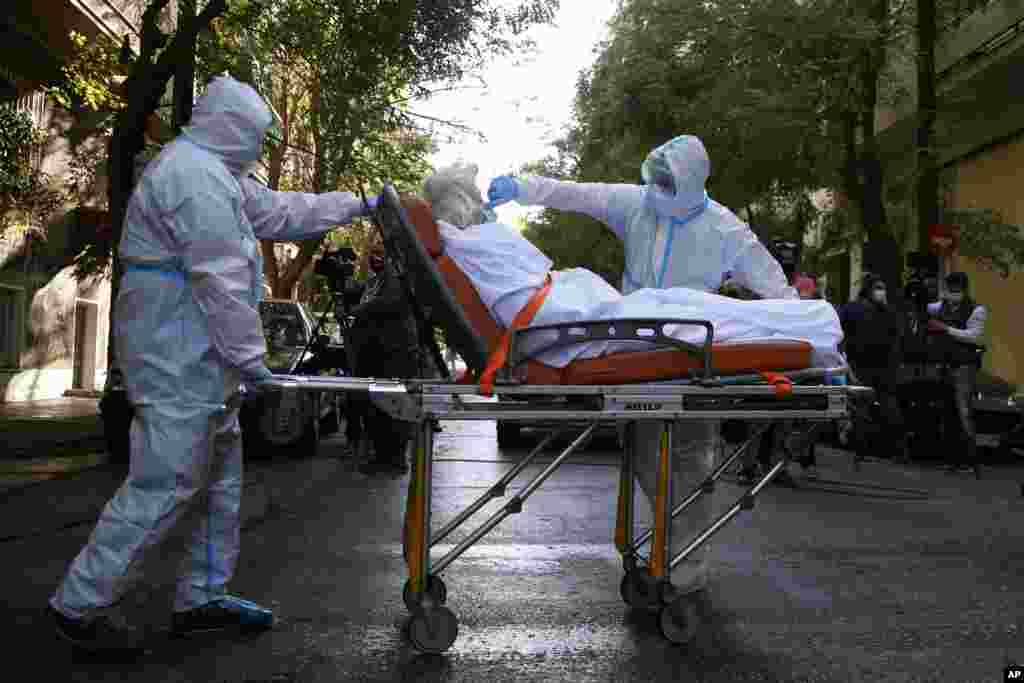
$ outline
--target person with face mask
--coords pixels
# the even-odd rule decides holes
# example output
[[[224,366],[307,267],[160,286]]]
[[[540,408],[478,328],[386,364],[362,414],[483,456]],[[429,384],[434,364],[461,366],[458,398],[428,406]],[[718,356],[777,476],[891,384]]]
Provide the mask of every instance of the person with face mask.
[[[875,389],[875,398],[880,408],[881,429],[878,440],[870,436],[872,422],[865,419],[857,420],[855,424],[861,455],[906,458],[906,442],[898,393],[898,375],[904,328],[902,316],[889,306],[887,286],[883,278],[868,272],[863,278],[861,290],[857,299],[840,307],[840,320],[843,327],[845,352],[858,383]]]
[[[648,301],[659,304],[683,302],[688,297],[695,304],[691,318],[707,318],[712,309],[704,299],[720,289],[729,271],[734,282],[765,299],[787,299],[777,302],[736,302],[715,298],[721,309],[758,311],[754,304],[780,305],[799,298],[796,291],[790,286],[780,265],[750,228],[726,207],[709,197],[705,188],[712,168],[703,143],[693,135],[680,135],[650,152],[641,166],[642,185],[568,182],[541,177],[498,177],[491,181],[488,194],[490,208],[511,201],[586,214],[605,224],[624,244],[625,265],[621,288],[622,300],[610,302],[608,310],[685,310],[641,305]],[[720,448],[720,421],[679,420],[674,426],[673,459],[674,489],[681,498],[713,471]],[[660,439],[663,425],[655,423],[637,423],[632,444],[638,481],[652,505],[655,497]],[[707,544],[680,565],[674,577],[682,591],[701,590],[708,582]],[[706,495],[677,521],[674,536],[681,544],[694,529],[709,524],[713,510]],[[591,288],[590,303],[598,301],[597,289]],[[753,327],[767,322],[750,319]],[[726,326],[716,326],[717,337]]]
[[[356,354],[356,375],[366,377],[393,378],[412,378],[420,376],[422,358],[415,321],[398,274],[388,260],[383,246],[377,243],[369,250],[368,265],[371,274],[359,303],[351,311],[354,321],[350,336],[354,342]],[[407,427],[364,401],[355,414],[362,416],[366,436],[371,440],[374,448],[373,459],[360,465],[360,470],[365,474],[375,474],[389,471],[402,472],[408,468],[403,450],[410,435]]]
[[[952,394],[953,411],[949,419],[954,432],[958,432],[964,443],[962,449],[946,451],[960,456],[952,458],[949,466],[951,470],[970,468],[980,477],[980,468],[978,463],[972,404],[976,390],[977,372],[981,362],[982,343],[987,316],[986,308],[972,300],[968,293],[968,276],[962,272],[952,272],[946,278],[942,300],[928,304],[927,311],[930,317],[927,323],[929,362],[939,366],[943,383],[948,386]]]
[[[147,165],[129,201],[118,253],[125,269],[116,303],[114,340],[129,399],[135,410],[130,434],[131,464],[128,477],[104,509],[91,536],[49,602],[48,610],[61,637],[85,649],[136,650],[144,645],[139,633],[114,622],[110,609],[135,582],[140,565],[183,520],[193,521],[191,547],[178,583],[171,632],[180,636],[225,629],[262,629],[273,625],[272,611],[225,592],[238,560],[243,447],[238,419],[241,383],[258,392],[272,375],[264,364],[265,342],[258,306],[263,290],[259,239],[288,240],[315,238],[366,213],[367,205],[348,192],[313,194],[271,191],[245,175],[262,154],[264,138],[274,119],[269,108],[254,89],[227,76],[212,80],[193,110],[190,124]]]

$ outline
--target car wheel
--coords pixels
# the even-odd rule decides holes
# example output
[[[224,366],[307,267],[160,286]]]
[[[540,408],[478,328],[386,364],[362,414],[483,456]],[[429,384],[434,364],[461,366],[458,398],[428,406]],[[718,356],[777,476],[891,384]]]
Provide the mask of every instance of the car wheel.
[[[271,402],[262,397],[250,398],[243,407],[244,419],[239,420],[242,425],[244,445],[247,454],[259,457],[269,457],[286,453],[299,457],[315,456],[318,448],[320,433],[320,419],[314,414],[312,398],[305,394],[290,396],[298,403],[289,403],[287,399],[277,402]]]

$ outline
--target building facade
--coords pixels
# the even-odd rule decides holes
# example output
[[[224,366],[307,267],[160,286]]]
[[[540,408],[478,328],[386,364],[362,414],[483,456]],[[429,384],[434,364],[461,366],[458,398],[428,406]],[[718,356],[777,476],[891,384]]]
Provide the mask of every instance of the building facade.
[[[935,128],[935,149],[942,172],[947,209],[989,209],[998,212],[1006,223],[1024,227],[1024,98],[1020,95],[1024,76],[1024,3],[1019,0],[995,0],[970,3],[979,8],[940,36],[936,52],[936,69],[939,106]],[[1021,298],[1024,274],[1015,273],[1005,278],[954,252],[942,258],[941,271],[964,270],[971,278],[973,296],[990,309],[986,340],[985,370],[1015,385],[1024,380],[1024,305]],[[916,167],[916,102],[913,97],[900,108],[880,109],[877,114],[878,144],[885,170],[887,187],[899,195],[912,197]],[[827,253],[824,260],[829,298],[837,304],[857,296],[862,273],[860,244]],[[912,212],[902,217],[906,225],[896,224],[901,218],[890,216],[906,253],[919,250]],[[916,71],[911,63],[901,76],[910,93],[916,93]]]
[[[73,260],[97,229],[102,228],[106,213],[101,210],[103,187],[95,187],[96,201],[65,207],[48,226],[24,225],[4,231],[0,243],[0,402],[58,398],[70,390],[94,391],[103,385],[106,364],[110,290],[110,283],[103,276],[80,282],[73,277]],[[73,53],[72,30],[90,39],[103,34],[121,44],[126,36],[133,48],[145,0],[7,0],[0,21],[0,103],[12,104],[30,116],[35,126],[45,132],[45,138],[33,151],[31,162],[58,183],[68,177],[72,144],[67,136],[72,120],[45,95],[45,87],[61,77],[61,67]]]

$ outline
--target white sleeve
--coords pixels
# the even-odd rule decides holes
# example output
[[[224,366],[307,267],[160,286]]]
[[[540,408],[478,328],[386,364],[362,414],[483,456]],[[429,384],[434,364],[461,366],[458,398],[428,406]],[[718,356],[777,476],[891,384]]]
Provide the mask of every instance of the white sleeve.
[[[987,310],[984,306],[976,305],[971,315],[966,323],[966,328],[962,330],[954,327],[947,327],[948,334],[958,341],[969,343],[981,346],[987,317]]]
[[[261,319],[258,310],[252,305],[253,265],[243,251],[240,229],[241,207],[230,199],[230,195],[202,191],[193,195],[178,207],[174,217],[187,237],[182,254],[183,268],[195,299],[208,321],[208,332],[214,347],[227,364],[242,368],[262,363],[266,348]]]
[[[750,229],[745,224],[739,229],[729,231],[726,236],[727,243],[723,271],[731,271],[736,282],[766,299],[799,299],[799,294],[787,281],[784,273],[778,262]]]
[[[639,207],[642,198],[642,190],[641,186],[626,184],[582,183],[563,181],[537,176],[529,176],[518,180],[523,194],[516,200],[525,206],[536,205],[550,208],[586,214],[608,226],[617,237],[622,241],[629,216]]]
[[[251,178],[245,178],[240,181],[244,198],[243,210],[252,226],[257,238],[271,240],[298,240],[315,238],[337,226],[347,224],[363,213],[362,200],[354,194],[346,192],[308,193],[272,191]]]

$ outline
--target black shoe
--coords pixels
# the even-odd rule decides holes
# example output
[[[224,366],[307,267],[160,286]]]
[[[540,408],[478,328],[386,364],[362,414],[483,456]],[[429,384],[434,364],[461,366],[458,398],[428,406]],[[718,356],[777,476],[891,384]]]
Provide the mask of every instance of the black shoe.
[[[272,611],[256,604],[233,596],[226,596],[218,600],[194,609],[173,614],[171,636],[184,637],[197,634],[232,630],[242,632],[252,632],[266,630],[273,626],[274,619]]]
[[[48,604],[46,613],[53,622],[58,636],[79,648],[92,652],[111,652],[140,653],[145,650],[142,631],[123,625],[117,625],[107,616],[99,616],[89,619],[75,619],[66,616]]]

